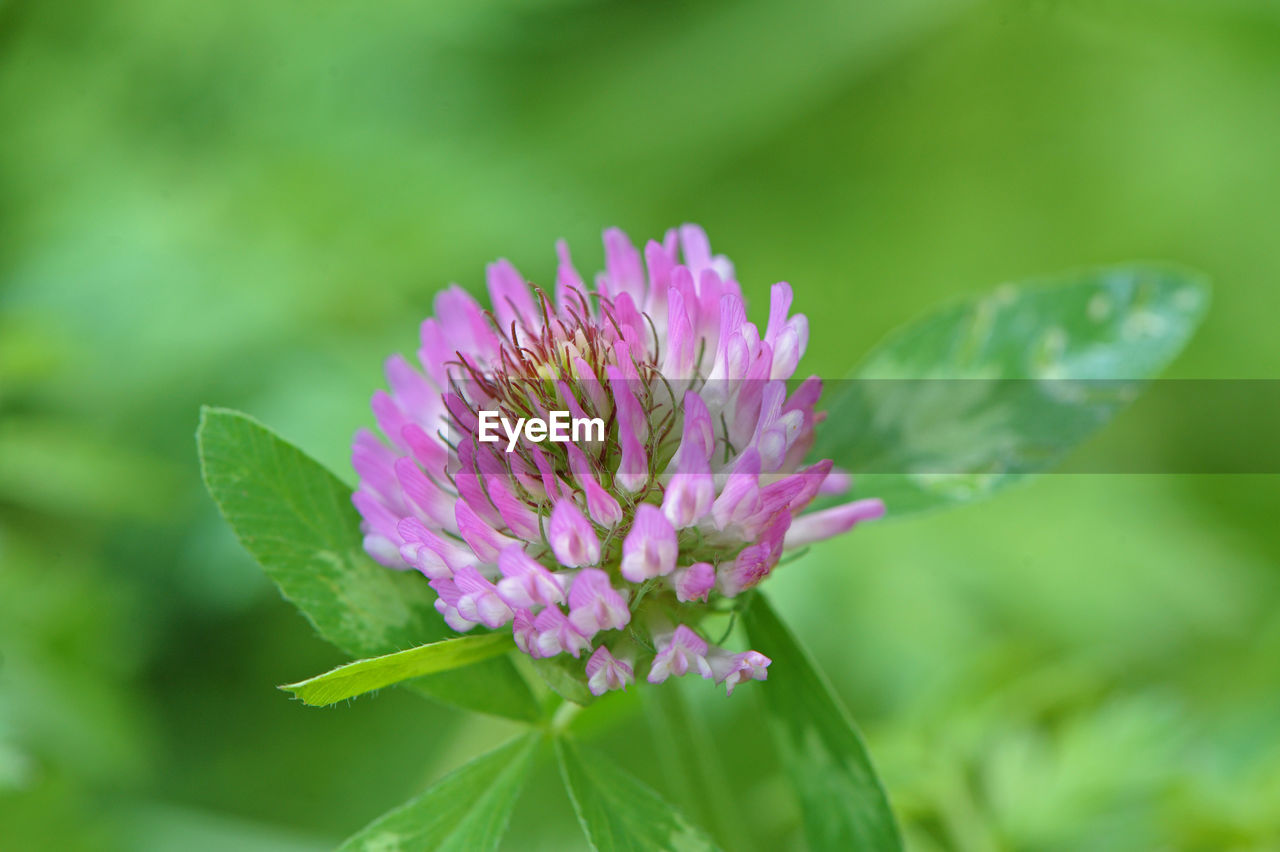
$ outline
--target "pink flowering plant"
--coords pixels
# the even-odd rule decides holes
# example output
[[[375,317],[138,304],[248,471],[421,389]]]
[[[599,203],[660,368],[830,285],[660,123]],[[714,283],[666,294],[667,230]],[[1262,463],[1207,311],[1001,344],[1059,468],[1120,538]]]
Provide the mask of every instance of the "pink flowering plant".
[[[510,626],[516,648],[537,660],[571,656],[565,667],[596,696],[643,678],[653,685],[690,672],[734,689],[743,680],[766,679],[770,659],[758,651],[724,649],[701,635],[706,616],[727,610],[768,576],[786,552],[884,514],[883,502],[867,498],[818,512],[804,512],[818,495],[843,490],[830,460],[804,463],[821,419],[815,410],[822,384],[813,376],[789,389],[808,339],[807,318],[792,312],[793,293],[787,283],[774,284],[767,326],[752,324],[729,260],[712,254],[703,230],[689,225],[638,251],[620,230],[605,233],[606,271],[589,287],[562,245],[554,293],[531,287],[509,262],[488,267],[489,309],[456,285],[438,294],[434,316],[423,321],[417,366],[397,354],[386,363],[390,392],[377,391],[371,404],[382,436],[363,430],[356,436],[352,462],[361,481],[353,499],[363,519],[364,549],[389,569],[421,571],[436,594],[435,607],[454,631]],[[512,426],[547,421],[554,411],[573,421],[581,440],[539,441]]]
[[[198,435],[207,485],[242,542],[320,633],[359,660],[286,688],[307,704],[325,706],[397,683],[455,707],[527,722],[532,732],[469,764],[352,837],[345,848],[495,848],[542,737],[551,737],[570,797],[593,848],[701,849],[741,842],[727,822],[697,802],[683,802],[687,817],[599,755],[586,755],[571,738],[578,711],[610,692],[674,690],[673,679],[706,680],[733,696],[753,680],[764,701],[773,741],[794,785],[812,849],[901,848],[892,810],[858,733],[829,686],[758,591],[773,572],[812,545],[877,519],[974,499],[1049,465],[1105,421],[1183,346],[1207,305],[1207,290],[1193,276],[1154,267],[1114,267],[1016,287],[948,307],[882,343],[833,393],[800,368],[810,333],[802,291],[774,283],[763,322],[753,322],[733,265],[688,224],[638,248],[618,229],[605,232],[605,270],[590,280],[582,275],[562,242],[553,285],[532,285],[506,260],[488,266],[486,300],[455,285],[438,293],[414,359],[393,354],[386,363],[387,388],[371,398],[377,430],[361,429],[352,442],[355,491],[244,414],[206,408]],[[917,378],[966,388],[961,406],[939,412],[936,393],[919,393]],[[680,698],[654,694],[651,713],[688,713]]]

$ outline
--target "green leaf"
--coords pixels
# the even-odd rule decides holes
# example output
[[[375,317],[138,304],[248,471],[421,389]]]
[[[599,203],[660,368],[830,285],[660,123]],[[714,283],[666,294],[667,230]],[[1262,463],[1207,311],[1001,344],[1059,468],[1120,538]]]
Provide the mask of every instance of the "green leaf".
[[[381,817],[342,844],[338,852],[394,852],[398,850],[422,850],[470,852],[496,849],[506,828],[511,812],[531,768],[533,752],[541,734],[532,732],[474,760],[440,780],[420,796]]]
[[[740,816],[740,808],[730,789],[717,739],[700,709],[692,706],[684,694],[690,688],[705,688],[705,683],[689,683],[687,678],[673,678],[659,687],[642,690],[648,718],[653,732],[656,755],[661,766],[669,793],[684,804],[689,816],[708,830],[713,839],[729,849],[744,849],[753,847],[747,826]]]
[[[1003,287],[986,296],[948,305],[899,331],[876,347],[846,381],[835,384],[825,406],[830,413],[812,453],[854,473],[857,496],[882,496],[891,517],[986,496],[1033,473],[1053,467],[1138,395],[1144,381],[1159,374],[1187,344],[1209,305],[1208,285],[1194,274],[1161,268],[1118,266]]]
[[[295,604],[322,636],[355,658],[375,657],[452,636],[434,609],[432,591],[418,572],[397,572],[375,564],[363,551],[359,517],[350,500],[350,490],[322,466],[248,416],[231,410],[204,408],[197,438],[206,486],[244,547],[253,555],[288,600]],[[464,668],[428,676],[408,683],[415,690],[456,706],[527,721],[538,719],[539,711],[531,691],[508,659],[492,659]]]
[[[783,762],[800,799],[808,845],[812,849],[900,850],[903,845],[884,789],[876,774],[860,734],[824,676],[773,611],[762,594],[756,593],[744,614],[744,622],[752,647],[771,658],[767,681],[760,690],[766,700],[769,720]]]
[[[599,852],[614,852],[618,850],[647,850],[651,852],[692,852],[716,848],[710,839],[655,793],[598,753],[583,754],[569,739],[557,738],[556,749],[562,775],[580,822],[593,849]]]
[[[452,670],[505,654],[515,647],[510,633],[487,633],[446,640],[391,654],[346,664],[328,672],[294,684],[282,685],[281,689],[292,692],[305,703],[312,706],[325,706],[413,678]]]

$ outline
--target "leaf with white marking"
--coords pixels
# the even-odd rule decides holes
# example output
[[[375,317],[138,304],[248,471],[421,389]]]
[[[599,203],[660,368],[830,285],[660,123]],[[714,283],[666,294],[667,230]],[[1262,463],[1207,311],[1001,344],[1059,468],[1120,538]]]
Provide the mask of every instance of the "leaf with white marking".
[[[990,295],[949,305],[896,332],[874,349],[847,380],[829,384],[828,414],[812,453],[855,474],[856,497],[883,497],[890,517],[981,498],[1030,475],[1053,467],[1136,397],[1146,381],[1159,374],[1188,343],[1210,304],[1207,283],[1195,274],[1165,268],[1136,266],[1099,269],[1048,280],[1003,286]]]

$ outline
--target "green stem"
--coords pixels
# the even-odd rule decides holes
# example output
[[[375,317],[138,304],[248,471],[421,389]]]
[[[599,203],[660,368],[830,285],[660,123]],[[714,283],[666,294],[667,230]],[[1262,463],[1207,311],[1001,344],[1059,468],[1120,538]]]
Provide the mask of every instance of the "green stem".
[[[551,733],[558,736],[566,730],[578,713],[582,710],[581,706],[571,701],[565,700],[556,710],[551,719],[549,727]]]

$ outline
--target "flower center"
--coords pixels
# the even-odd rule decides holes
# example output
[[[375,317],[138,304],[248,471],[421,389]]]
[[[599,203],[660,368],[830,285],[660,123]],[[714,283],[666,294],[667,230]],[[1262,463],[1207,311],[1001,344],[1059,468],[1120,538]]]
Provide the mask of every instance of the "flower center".
[[[607,297],[592,296],[599,303],[594,311],[583,294],[575,292],[576,302],[554,311],[542,290],[535,290],[541,322],[532,317],[503,329],[491,313],[488,317],[499,335],[500,347],[491,362],[483,365],[461,354],[450,370],[451,393],[459,404],[449,406],[450,430],[460,443],[475,441],[474,427],[481,411],[493,412],[514,424],[521,419],[547,418],[551,412],[566,411],[572,418],[599,419],[605,423],[604,441],[587,441],[575,445],[518,443],[511,452],[518,458],[504,460],[547,483],[557,477],[571,487],[587,490],[583,477],[591,477],[605,491],[618,495],[617,482],[626,479],[656,484],[653,476],[669,461],[680,434],[680,413],[673,390],[663,380],[658,363],[658,342],[650,318],[631,309],[625,318]],[[545,486],[542,494],[526,489],[522,496],[529,505],[546,505]],[[631,470],[627,459],[644,458],[644,470]],[[626,452],[623,446],[629,441],[644,452]],[[650,333],[642,340],[637,329],[645,329]]]

